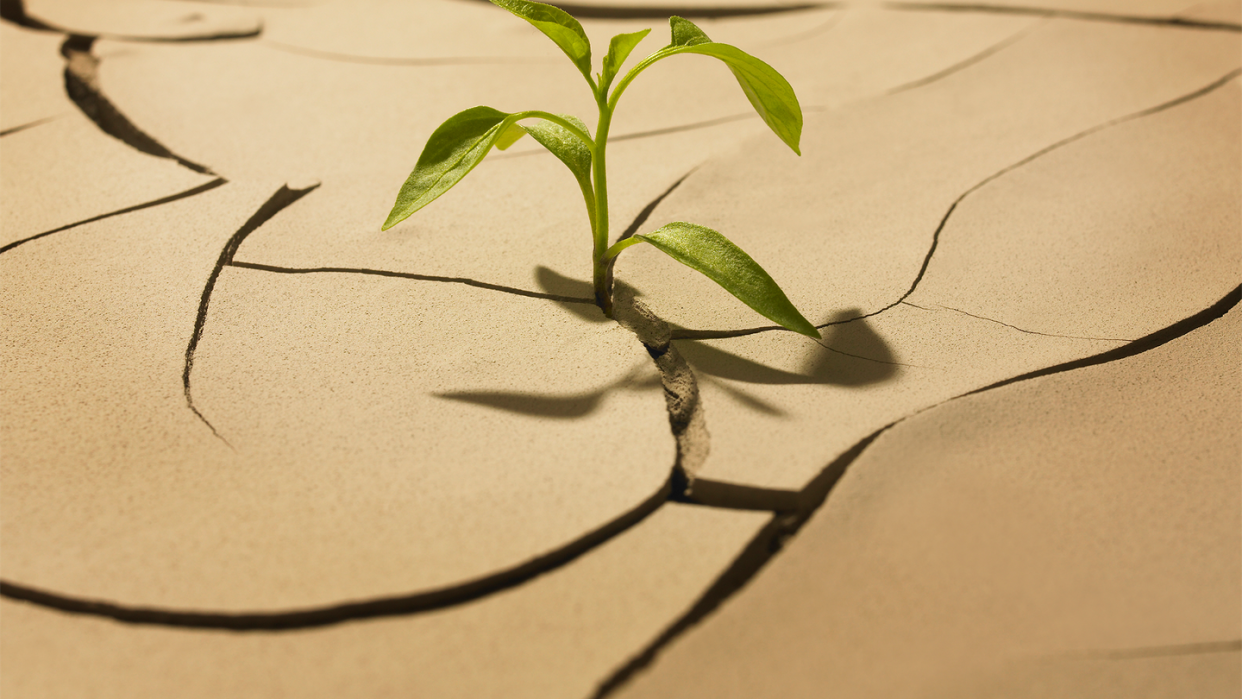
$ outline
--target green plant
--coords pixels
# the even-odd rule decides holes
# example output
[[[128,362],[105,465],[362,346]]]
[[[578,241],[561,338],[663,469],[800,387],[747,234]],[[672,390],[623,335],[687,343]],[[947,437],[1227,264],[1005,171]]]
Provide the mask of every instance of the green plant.
[[[771,277],[754,260],[720,233],[705,227],[683,222],[670,223],[651,233],[623,239],[610,246],[606,162],[607,141],[616,104],[630,83],[652,64],[673,55],[692,53],[714,57],[727,64],[762,120],[798,155],[802,123],[801,109],[791,86],[779,73],[765,63],[730,45],[713,42],[694,23],[679,17],[670,17],[672,43],[639,62],[609,91],[626,58],[650,30],[613,36],[600,73],[592,78],[591,45],[580,23],[566,12],[550,5],[522,0],[490,0],[523,19],[552,39],[574,63],[592,90],[599,112],[594,139],[581,119],[534,110],[508,114],[482,105],[451,116],[432,134],[382,228],[389,229],[441,195],[467,175],[494,146],[502,151],[528,133],[568,167],[580,186],[590,221],[593,239],[593,281],[596,301],[607,317],[612,317],[612,269],[619,252],[643,241],[704,274],[759,313],[786,328],[819,339],[818,330],[800,314]],[[517,122],[527,119],[539,120],[524,126]]]

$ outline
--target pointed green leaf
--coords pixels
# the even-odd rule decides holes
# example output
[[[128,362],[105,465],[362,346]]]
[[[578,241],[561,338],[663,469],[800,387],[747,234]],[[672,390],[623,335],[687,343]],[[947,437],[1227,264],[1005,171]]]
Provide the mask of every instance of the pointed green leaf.
[[[672,55],[691,53],[711,56],[724,62],[732,72],[757,113],[779,138],[800,155],[800,139],[803,123],[802,111],[793,89],[781,74],[764,62],[731,45],[713,42],[694,23],[679,17],[671,17],[672,43],[644,60],[632,73],[642,70],[657,61]]]
[[[544,120],[539,120],[525,127],[534,139],[545,147],[568,167],[578,182],[594,230],[596,215],[595,197],[592,181],[592,154],[590,149],[581,139],[559,124]],[[584,133],[589,135],[589,129],[581,120],[569,115],[559,115],[564,119],[580,129]]]
[[[440,196],[467,175],[485,156],[501,135],[515,121],[514,116],[485,106],[479,106],[461,112],[449,118],[431,135],[412,172],[400,190],[395,203],[381,230],[387,230]]]
[[[524,136],[527,132],[523,127],[515,122],[510,122],[499,135],[495,142],[495,147],[499,150],[504,151]]]
[[[580,23],[569,14],[558,8],[542,3],[523,0],[491,0],[492,3],[527,21],[554,41],[589,80],[591,69],[591,49],[589,40]]]
[[[670,46],[689,46],[711,42],[710,38],[695,24],[681,17],[673,16],[670,20],[672,39]]]
[[[813,338],[821,338],[817,329],[800,314],[774,280],[752,258],[717,231],[690,223],[676,222],[667,225],[650,234],[634,236],[651,244],[680,262],[704,274],[757,312],[784,327]]]
[[[616,35],[611,39],[609,49],[603,62],[603,71],[601,83],[605,85],[609,85],[632,51],[651,30],[645,29],[638,32]]]
[[[590,184],[592,159],[591,151],[582,140],[563,127],[550,121],[540,120],[526,126],[525,130],[538,142],[546,148],[566,165],[580,183]],[[567,115],[560,116],[589,134],[589,130],[583,122],[575,117]]]

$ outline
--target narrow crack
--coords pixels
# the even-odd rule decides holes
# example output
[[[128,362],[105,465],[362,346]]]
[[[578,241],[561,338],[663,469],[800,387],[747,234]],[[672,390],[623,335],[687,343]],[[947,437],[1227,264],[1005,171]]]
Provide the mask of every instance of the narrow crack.
[[[642,650],[600,683],[592,699],[604,699],[612,695],[640,672],[651,666],[666,647],[717,609],[748,583],[784,546],[819,509],[848,469],[877,438],[895,426],[916,416],[960,399],[1022,381],[1116,361],[1147,352],[1199,329],[1220,318],[1242,301],[1242,284],[1209,308],[1121,347],[1078,360],[1063,363],[1003,380],[950,398],[897,419],[869,434],[835,459],[800,491],[788,497],[797,502],[797,510],[777,512],[700,598],[683,614]],[[1226,650],[1235,650],[1231,644]]]
[[[304,274],[323,273],[356,274],[408,279],[418,281],[461,284],[477,288],[563,303],[595,305],[595,299],[589,298],[538,292],[466,278],[391,271],[367,268],[326,267],[298,268],[230,260],[226,264],[233,267],[283,274]],[[694,166],[643,208],[618,239],[622,240],[635,235],[661,202],[681,185],[699,166]]]
[[[880,97],[885,97],[931,84],[963,70],[984,60],[1011,46],[1026,37],[1043,23],[1033,24],[965,59],[931,75],[903,84],[885,91]]]
[[[60,118],[61,115],[46,117],[5,129],[0,131],[0,137],[6,136],[26,130],[54,120]]]
[[[689,494],[695,473],[706,458],[708,441],[693,373],[671,345],[666,325],[633,299],[628,287],[620,288],[617,320],[637,334],[660,371],[672,431],[677,445],[677,456],[669,477],[653,495],[634,508],[574,541],[515,567],[468,582],[421,593],[290,611],[268,612],[208,612],[125,605],[61,594],[0,580],[0,596],[63,611],[110,618],[127,623],[241,631],[276,631],[311,628],[370,618],[407,615],[441,609],[473,601],[516,586],[559,568],[633,527],[660,508],[676,493],[680,498]],[[368,270],[340,269],[298,270],[232,261],[244,240],[268,220],[319,185],[301,189],[281,188],[229,239],[205,285],[192,336],[187,348],[183,379],[187,405],[219,438],[223,439],[193,404],[189,383],[194,354],[204,330],[212,291],[223,268],[229,266],[284,273],[331,271],[457,282],[543,298],[590,303],[594,300],[531,293],[464,280]],[[707,496],[683,501],[742,509],[755,509],[754,496],[746,493],[756,489],[704,481]]]
[[[911,368],[927,368],[927,367],[905,363],[895,361],[883,360],[847,352],[833,347],[820,340],[814,341],[824,349],[837,354],[875,363],[894,366],[899,366]]]
[[[537,57],[482,57],[470,56],[448,57],[392,57],[366,56],[325,51],[269,40],[263,40],[262,45],[278,51],[325,60],[364,65],[426,67],[475,65],[486,65],[540,64],[553,63],[557,59]]]
[[[201,297],[192,334],[186,348],[182,377],[184,394],[187,406],[211,431],[218,438],[226,444],[228,442],[194,404],[191,387],[191,376],[195,353],[204,331],[212,293],[215,285],[224,267],[230,265],[236,252],[247,237],[275,215],[318,187],[319,183],[300,189],[292,189],[284,185],[268,199],[242,226],[227,242],[206,282]]]
[[[403,616],[443,609],[477,600],[520,585],[566,565],[640,523],[666,503],[673,484],[670,478],[651,496],[632,509],[568,544],[514,567],[466,582],[420,593],[288,611],[254,612],[207,612],[124,605],[51,592],[0,580],[0,596],[23,601],[66,612],[110,618],[125,623],[204,629],[225,629],[235,631],[283,631],[319,627],[372,618]]]
[[[836,27],[844,17],[848,5],[834,5],[838,11],[834,12],[831,17],[822,23],[807,30],[799,33],[771,40],[758,45],[757,48],[780,47],[812,38],[820,37],[826,34]]]
[[[1162,26],[1192,29],[1215,30],[1242,32],[1242,25],[1236,23],[1194,20],[1176,17],[1159,17],[1045,8],[1027,6],[993,5],[977,3],[934,3],[912,2],[884,2],[881,7],[899,11],[932,12],[954,12],[1011,14],[1075,20]]]
[[[991,182],[1056,150],[1106,129],[1131,121],[1156,114],[1205,96],[1229,83],[1242,74],[1242,67],[1231,71],[1211,83],[1192,92],[1148,108],[1104,122],[1056,142],[988,176],[965,191],[951,203],[933,233],[930,246],[925,254],[919,269],[909,288],[896,300],[879,309],[851,318],[820,324],[815,327],[822,329],[876,316],[885,312],[906,301],[915,291],[927,272],[946,225],[962,201]],[[779,326],[761,326],[752,328],[733,330],[700,330],[677,328],[673,330],[673,339],[722,339],[746,336],[762,332],[787,331]]]
[[[1114,342],[1132,342],[1132,338],[1108,338],[1047,333],[1025,329],[1002,321],[974,314],[958,308],[943,306],[936,308],[930,308],[917,305],[903,300],[901,304],[913,307],[917,309],[932,312],[943,310],[955,312],[969,317],[1004,326],[1018,331],[1025,334],[1056,338]]]
[[[631,223],[618,238],[616,243],[630,238],[637,234],[640,228],[648,219],[661,202],[671,194],[692,174],[698,169],[699,165],[696,165],[671,184],[667,189],[650,202],[639,212]],[[611,263],[606,270],[605,288],[611,292],[614,288],[614,268]]]
[[[77,227],[116,216],[162,205],[201,194],[216,188],[226,183],[226,179],[219,178],[182,192],[99,215],[47,231],[7,244],[0,248],[0,254],[26,243],[57,233]]]
[[[169,159],[197,173],[208,175],[216,175],[211,169],[175,154],[136,126],[103,95],[99,80],[99,59],[90,52],[97,37],[92,36],[70,35],[62,45],[61,52],[66,60],[64,75],[66,93],[76,106],[105,133],[141,152],[156,157]]]
[[[460,284],[477,288],[563,303],[595,305],[594,298],[584,298],[531,291],[523,289],[484,282],[462,277],[454,277],[418,274],[366,268],[325,267],[307,268],[297,268],[236,261],[229,261],[226,265],[238,268],[285,274],[307,274],[322,273],[355,274],[407,279],[421,281]]]
[[[1086,650],[1062,654],[1056,657],[1087,659],[1096,658],[1112,660],[1122,660],[1199,655],[1242,652],[1242,639],[1230,640],[1128,648],[1095,650]]]

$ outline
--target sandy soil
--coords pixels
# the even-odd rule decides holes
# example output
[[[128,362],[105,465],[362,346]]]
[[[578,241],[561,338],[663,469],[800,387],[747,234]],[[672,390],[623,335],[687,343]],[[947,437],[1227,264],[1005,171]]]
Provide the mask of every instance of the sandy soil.
[[[0,60],[0,694],[7,697],[431,696],[438,697],[1237,697],[1242,691],[1242,189],[1242,2],[1175,0],[1000,0],[982,4],[688,0],[676,6],[715,40],[736,45],[780,69],[797,91],[805,118],[799,158],[768,131],[722,64],[702,56],[678,56],[643,73],[617,109],[608,160],[613,234],[687,220],[720,230],[760,262],[823,334],[822,343],[775,327],[708,280],[642,244],[619,258],[617,282],[639,300],[616,324],[591,303],[589,227],[573,177],[531,138],[490,156],[450,193],[387,232],[379,228],[430,133],[449,115],[478,104],[594,116],[592,97],[568,60],[532,26],[481,0],[237,2],[29,0],[3,3]],[[599,60],[613,34],[654,28],[630,61],[665,44],[667,9],[648,2],[574,3]]]

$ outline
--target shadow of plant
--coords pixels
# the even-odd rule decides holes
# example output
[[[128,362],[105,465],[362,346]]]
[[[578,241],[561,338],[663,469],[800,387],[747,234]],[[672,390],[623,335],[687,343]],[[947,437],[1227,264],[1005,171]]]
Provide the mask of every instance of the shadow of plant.
[[[583,320],[595,323],[609,322],[599,307],[593,303],[594,291],[591,282],[580,280],[565,276],[549,268],[540,265],[535,268],[535,280],[539,287],[546,293],[559,296],[585,298],[588,303],[572,303],[553,301],[561,307]],[[641,296],[641,293],[621,280],[614,283],[614,287],[619,294],[627,290],[634,296]]]
[[[856,307],[838,312],[827,320],[822,345],[806,344],[808,355],[804,358],[802,370],[794,372],[771,367],[697,340],[678,340],[675,345],[693,369],[701,376],[754,384],[785,385],[821,384],[856,387],[875,384],[894,378],[900,366],[888,345]],[[748,403],[757,400],[752,398],[742,401]]]
[[[596,411],[602,404],[607,395],[618,390],[654,390],[662,387],[658,376],[639,377],[649,366],[639,365],[623,377],[594,391],[566,396],[542,395],[519,392],[504,392],[470,391],[438,393],[436,397],[459,401],[532,416],[559,419],[572,419],[584,417]]]
[[[879,383],[894,378],[899,367],[889,346],[855,307],[837,312],[825,321],[824,339],[821,344],[806,344],[808,353],[799,372],[792,372],[765,365],[696,340],[679,340],[674,343],[703,383],[712,383],[751,410],[773,416],[784,416],[786,411],[737,386],[733,382],[775,385],[801,385],[816,384],[858,387]],[[470,403],[505,411],[556,419],[572,419],[584,417],[596,411],[610,392],[617,390],[646,390],[660,388],[659,377],[637,378],[644,367],[637,367],[624,377],[594,391],[567,396],[539,395],[530,393],[473,391],[438,393],[437,397]],[[545,266],[537,266],[534,273],[537,284],[544,292],[563,297],[590,298],[593,292],[590,282],[567,277]],[[595,304],[553,301],[585,322],[600,323],[609,321]],[[638,296],[640,292],[618,281],[616,286]]]

